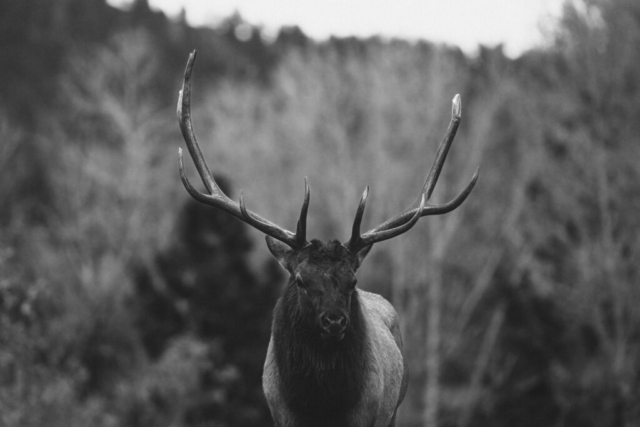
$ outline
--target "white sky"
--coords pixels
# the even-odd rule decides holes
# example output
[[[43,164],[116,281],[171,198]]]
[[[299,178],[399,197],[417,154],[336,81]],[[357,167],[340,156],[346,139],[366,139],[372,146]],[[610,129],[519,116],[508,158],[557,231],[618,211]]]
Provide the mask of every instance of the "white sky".
[[[274,31],[284,25],[297,25],[309,36],[321,40],[333,35],[340,36],[368,36],[377,35],[415,40],[420,39],[460,46],[466,52],[473,53],[479,44],[493,46],[503,42],[507,55],[516,56],[527,49],[540,44],[543,40],[543,28],[548,28],[561,11],[563,0],[354,0],[149,0],[150,6],[164,11],[170,16],[176,16],[184,6],[188,21],[193,25],[214,24],[237,11],[251,24],[263,26],[265,30]],[[132,0],[108,0],[113,5],[128,5]]]

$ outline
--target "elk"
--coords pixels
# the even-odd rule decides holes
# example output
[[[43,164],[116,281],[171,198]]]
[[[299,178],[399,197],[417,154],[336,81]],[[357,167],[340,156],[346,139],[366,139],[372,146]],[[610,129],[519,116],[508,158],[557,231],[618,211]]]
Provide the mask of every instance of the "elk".
[[[231,200],[216,184],[199,148],[191,121],[191,77],[196,54],[193,50],[188,60],[178,101],[177,114],[182,135],[207,192],[202,193],[195,189],[186,176],[180,147],[179,152],[180,176],[187,191],[196,200],[229,213],[265,234],[268,249],[289,274],[288,284],[274,309],[271,336],[263,372],[263,389],[276,427],[380,427],[395,426],[396,412],[404,397],[408,382],[407,367],[397,313],[389,302],[382,297],[356,287],[356,272],[374,244],[398,236],[412,228],[422,216],[444,214],[452,211],[463,203],[472,190],[479,176],[478,168],[465,189],[449,203],[434,205],[428,202],[437,181],[461,119],[461,106],[458,94],[453,101],[452,118],[435,160],[417,200],[403,212],[365,233],[361,233],[361,224],[369,189],[365,189],[357,209],[350,239],[346,242],[306,240],[306,220],[310,197],[309,183],[305,177],[305,193],[295,233],[284,229],[246,208],[242,192],[237,203]]]

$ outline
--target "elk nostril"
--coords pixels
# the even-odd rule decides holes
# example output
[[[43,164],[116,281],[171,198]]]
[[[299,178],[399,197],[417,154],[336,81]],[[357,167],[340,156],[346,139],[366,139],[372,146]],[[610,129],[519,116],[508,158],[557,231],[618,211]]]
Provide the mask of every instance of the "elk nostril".
[[[324,315],[323,315],[321,319],[322,325],[323,327],[328,328],[331,324],[332,322],[328,316]]]
[[[331,330],[336,331],[344,329],[346,326],[348,321],[346,317],[342,314],[338,313],[332,313],[328,314],[323,314],[321,318],[321,323],[323,327],[327,330]]]

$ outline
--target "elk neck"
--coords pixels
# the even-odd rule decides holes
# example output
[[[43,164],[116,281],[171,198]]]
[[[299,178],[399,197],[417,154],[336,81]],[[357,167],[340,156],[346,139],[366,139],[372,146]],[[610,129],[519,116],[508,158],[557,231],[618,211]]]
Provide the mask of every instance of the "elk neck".
[[[276,305],[272,330],[277,367],[282,381],[282,393],[291,410],[300,418],[302,425],[341,425],[348,416],[350,410],[355,406],[362,395],[367,367],[365,351],[366,331],[357,290],[353,293],[350,304],[351,323],[342,340],[325,340],[321,338],[314,323],[299,305],[297,294],[298,290],[295,284],[290,284]]]

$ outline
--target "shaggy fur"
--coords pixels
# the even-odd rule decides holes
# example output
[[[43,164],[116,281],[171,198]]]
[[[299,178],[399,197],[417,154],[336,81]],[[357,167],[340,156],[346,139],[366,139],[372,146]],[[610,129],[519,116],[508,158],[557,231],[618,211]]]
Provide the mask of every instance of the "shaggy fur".
[[[297,299],[295,285],[289,285],[285,295],[276,306],[272,331],[275,348],[276,362],[281,377],[283,398],[296,416],[299,425],[312,426],[340,426],[342,420],[346,420],[350,412],[354,408],[363,392],[365,368],[364,357],[364,339],[365,333],[358,297],[351,298],[351,324],[342,340],[321,340],[315,324],[302,313],[296,303]]]

